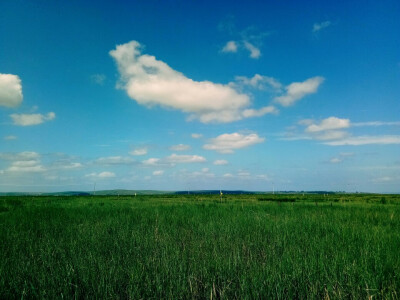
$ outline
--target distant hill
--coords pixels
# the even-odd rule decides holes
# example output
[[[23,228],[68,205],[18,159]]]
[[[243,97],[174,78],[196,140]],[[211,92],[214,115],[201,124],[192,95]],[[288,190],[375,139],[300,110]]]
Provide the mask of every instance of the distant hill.
[[[100,190],[95,192],[95,193],[92,192],[89,194],[94,195],[92,194],[99,195],[135,195],[135,193],[138,195],[156,195],[169,194],[173,194],[176,192],[172,191],[168,191],[148,190],[130,190],[119,189],[115,190]]]
[[[135,195],[173,195],[196,194],[202,195],[211,194],[219,194],[221,190],[203,190],[181,191],[170,191],[148,190],[134,190],[116,189],[114,190],[100,190],[95,192],[79,191],[73,191],[53,192],[49,193],[31,192],[0,192],[0,196],[83,196],[96,195],[100,196]],[[222,190],[222,193],[226,195],[231,194],[272,194],[272,191],[257,191],[235,190]],[[337,192],[325,191],[275,191],[275,194],[295,194],[299,193],[310,194],[334,194]]]

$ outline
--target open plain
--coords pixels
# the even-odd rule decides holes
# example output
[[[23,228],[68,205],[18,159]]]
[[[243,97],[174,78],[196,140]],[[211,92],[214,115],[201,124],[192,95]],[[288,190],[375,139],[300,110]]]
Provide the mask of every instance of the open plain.
[[[219,195],[156,195],[124,196],[5,196],[0,198],[0,298],[90,298],[135,299],[163,298],[178,299],[221,298],[225,299],[242,298],[286,299],[303,298],[347,299],[376,298],[398,299],[400,292],[400,195],[352,194],[281,194],[224,195],[221,202]]]

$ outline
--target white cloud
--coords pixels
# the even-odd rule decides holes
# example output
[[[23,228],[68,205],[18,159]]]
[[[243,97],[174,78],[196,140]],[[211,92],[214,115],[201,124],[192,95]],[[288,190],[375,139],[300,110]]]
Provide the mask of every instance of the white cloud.
[[[260,49],[251,42],[245,37],[243,40],[237,41],[232,40],[227,42],[223,48],[222,48],[221,52],[226,53],[237,53],[239,49],[245,49],[250,52],[249,53],[249,57],[254,59],[258,59],[261,55],[261,53]]]
[[[179,145],[174,145],[169,148],[170,150],[175,151],[186,151],[192,148],[191,147],[190,145],[181,144],[177,144]]]
[[[192,133],[191,136],[192,138],[197,139],[201,138],[204,136],[202,134],[194,133]]]
[[[152,173],[154,176],[161,176],[165,173],[164,172],[163,170],[157,170]]]
[[[172,167],[176,165],[176,164],[193,163],[202,163],[207,161],[204,157],[197,155],[184,155],[170,154],[172,155],[159,159],[161,158],[150,158],[146,160],[142,161],[142,164],[146,166],[153,167]]]
[[[64,158],[52,162],[46,166],[42,165],[41,160],[41,155],[35,152],[25,151],[26,152],[14,153],[0,153],[0,159],[8,161],[11,161],[10,167],[3,171],[8,172],[30,173],[35,172],[55,171],[66,170],[73,170],[78,169],[83,167],[82,163],[77,162],[73,162],[70,158]],[[50,155],[46,155],[51,158],[54,154]],[[59,153],[58,156],[63,155]]]
[[[343,139],[349,136],[348,132],[338,129],[343,129],[350,128],[351,124],[349,119],[342,119],[335,117],[330,117],[325,119],[324,119],[318,124],[313,120],[309,119],[305,119],[298,122],[301,125],[306,126],[305,131],[304,129],[305,135],[302,139],[313,139],[325,141],[328,140],[338,140]]]
[[[135,163],[135,161],[129,157],[115,156],[111,156],[109,157],[103,157],[99,158],[94,161],[95,164],[104,165],[127,165]]]
[[[267,114],[276,114],[280,111],[273,106],[267,106],[257,110],[255,109],[248,109],[244,110],[242,114],[245,118],[254,117],[260,117]]]
[[[250,53],[250,57],[254,59],[258,59],[261,55],[261,53],[260,49],[256,47],[256,46],[251,43],[247,41],[244,41],[244,46]]]
[[[256,133],[245,135],[238,133],[233,133],[231,134],[223,134],[215,138],[209,140],[209,143],[204,145],[203,148],[207,150],[214,150],[221,153],[233,153],[237,149],[248,147],[252,145],[264,142],[265,139],[260,137]]]
[[[349,128],[350,126],[350,120],[348,119],[342,119],[335,117],[330,117],[321,121],[320,124],[310,124],[305,130],[306,132],[310,132],[311,133],[329,130],[334,130],[338,129]]]
[[[59,164],[55,167],[62,169],[68,169],[66,170],[74,169],[78,169],[84,166],[80,163],[76,162],[72,162],[70,163],[63,164]]]
[[[130,152],[128,153],[134,156],[142,156],[147,154],[148,153],[148,149],[145,147],[141,148],[137,148],[133,150]]]
[[[197,163],[206,162],[206,160],[204,157],[197,155],[181,155],[173,154],[165,158],[165,160],[166,162],[175,164],[176,163]]]
[[[212,163],[215,165],[227,165],[228,163],[228,161],[226,160],[216,160]]]
[[[178,178],[181,180],[187,180],[188,178],[195,179],[200,179],[215,178],[215,174],[210,172],[211,171],[207,168],[204,168],[199,171],[190,172],[184,169],[183,170],[179,170],[178,172],[173,174],[173,177]]]
[[[227,53],[225,52],[230,52],[234,53],[237,52],[238,48],[238,45],[236,41],[228,41],[221,51]]]
[[[106,79],[106,76],[103,74],[93,74],[92,76],[91,74],[91,79],[93,83],[100,85],[103,85]]]
[[[189,120],[197,119],[204,123],[226,123],[240,120],[246,117],[242,112],[251,105],[250,97],[246,94],[240,93],[229,85],[220,84],[207,81],[195,81],[174,70],[165,63],[152,56],[141,53],[142,46],[136,40],[131,42],[117,46],[115,50],[110,51],[110,55],[114,58],[117,64],[120,75],[120,81],[118,87],[126,90],[128,96],[140,104],[149,107],[157,105],[164,107],[176,109],[189,114]],[[262,113],[255,114],[247,114],[247,117],[253,117]]]
[[[296,82],[292,83],[285,87],[286,91],[286,94],[281,96],[275,97],[275,101],[285,107],[293,105],[295,102],[308,95],[317,92],[319,86],[324,80],[324,78],[320,76],[316,76],[308,79],[302,82]]]
[[[314,23],[312,31],[314,33],[318,32],[323,29],[326,28],[331,25],[331,22],[329,21],[323,21],[325,22],[318,23]]]
[[[11,164],[11,166],[5,171],[12,172],[26,173],[39,172],[43,172],[47,170],[37,161],[16,161]]]
[[[141,162],[145,165],[157,165],[160,161],[160,159],[158,158],[150,158]]]
[[[116,177],[116,174],[112,172],[105,171],[98,173],[94,172],[89,174],[86,174],[85,177],[92,178],[104,179],[105,178],[112,178]]]
[[[13,153],[0,153],[0,159],[11,161],[37,160],[41,157],[40,156],[38,153],[29,151],[23,151],[25,152]]]
[[[233,178],[234,176],[230,173],[226,173],[222,176],[225,178]]]
[[[356,127],[373,126],[375,127],[380,126],[400,126],[400,122],[388,122],[376,121],[373,121],[369,122],[362,122],[352,123],[351,125]]]
[[[342,119],[335,117],[329,117],[318,123],[311,119],[305,119],[298,122],[299,125],[306,126],[303,135],[299,135],[294,132],[287,132],[286,135],[290,137],[282,138],[285,140],[302,140],[306,139],[323,141],[323,144],[327,145],[336,146],[351,145],[355,146],[373,144],[379,144],[383,145],[388,144],[400,144],[400,135],[389,135],[371,136],[367,135],[361,136],[353,136],[348,132],[341,129],[347,129],[352,127],[369,126],[397,126],[399,122],[383,122],[377,121],[371,122],[353,123],[348,119]],[[341,161],[345,157],[354,155],[354,153],[340,153]],[[334,159],[331,163],[339,162],[338,160]]]
[[[3,172],[26,173],[39,172],[43,172],[47,169],[43,167],[40,162],[40,156],[37,152],[24,151],[26,152],[14,153],[0,153],[0,159],[4,160],[11,161],[11,165],[5,170]]]
[[[13,122],[14,125],[23,126],[29,126],[36,125],[55,119],[56,116],[54,112],[50,112],[45,115],[41,114],[11,114],[10,117],[12,118]]]
[[[4,140],[15,140],[18,138],[15,136],[11,135],[10,136],[6,136],[5,135]]]
[[[360,145],[377,144],[400,144],[400,136],[398,135],[383,135],[381,136],[364,136],[348,137],[343,139],[327,142],[324,143],[324,144],[333,146],[352,145],[356,146]]]
[[[3,106],[13,108],[19,106],[22,102],[23,98],[21,80],[18,75],[6,74],[0,74],[0,106]]]
[[[279,81],[272,77],[264,76],[259,74],[255,74],[252,78],[249,78],[245,76],[236,76],[235,79],[238,85],[241,86],[249,86],[256,89],[260,90],[271,89],[275,91],[279,91],[282,89],[282,85]]]

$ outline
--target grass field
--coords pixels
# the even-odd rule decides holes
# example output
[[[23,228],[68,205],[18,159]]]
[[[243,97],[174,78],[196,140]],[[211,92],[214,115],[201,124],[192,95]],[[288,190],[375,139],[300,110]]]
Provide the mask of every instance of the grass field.
[[[85,298],[136,299],[261,298],[266,299],[331,298],[377,298],[398,299],[400,295],[400,196],[392,195],[281,195],[228,195],[220,203],[218,195],[165,195],[132,197],[128,196],[48,197],[0,197],[0,299],[19,298]]]

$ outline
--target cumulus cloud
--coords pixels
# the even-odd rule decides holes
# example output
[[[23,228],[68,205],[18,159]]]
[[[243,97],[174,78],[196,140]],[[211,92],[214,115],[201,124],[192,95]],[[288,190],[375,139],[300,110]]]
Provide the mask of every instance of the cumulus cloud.
[[[323,120],[318,124],[313,123],[308,126],[305,131],[308,132],[312,133],[313,132],[317,132],[329,130],[334,130],[338,129],[349,128],[350,126],[350,120],[348,119],[342,119],[335,117],[330,117]]]
[[[208,81],[195,81],[187,77],[183,74],[173,69],[165,63],[152,56],[141,53],[142,47],[136,40],[131,42],[117,46],[115,50],[110,51],[110,55],[113,57],[117,64],[120,75],[120,80],[118,87],[125,90],[130,98],[134,99],[137,103],[150,107],[157,105],[168,108],[176,109],[189,114],[189,120],[197,119],[204,123],[226,123],[240,120],[244,118],[258,116],[266,113],[249,114],[246,115],[242,112],[249,107],[251,103],[250,98],[247,94],[240,93],[228,84],[227,85],[215,83]],[[262,107],[261,111],[266,111]]]
[[[254,117],[260,117],[267,114],[276,114],[280,111],[273,106],[267,106],[257,110],[255,109],[245,109],[242,114],[243,114],[243,116],[247,118]]]
[[[226,53],[227,52],[233,52],[233,53],[237,52],[238,48],[238,45],[236,41],[228,41],[222,49],[221,51]]]
[[[148,153],[148,149],[145,147],[141,148],[137,148],[133,150],[130,152],[128,153],[134,156],[142,156],[147,154]]]
[[[316,33],[325,28],[326,28],[331,25],[331,22],[329,21],[323,21],[325,22],[318,23],[314,23],[312,31],[314,33]]]
[[[54,120],[56,116],[54,112],[50,112],[45,115],[41,114],[12,114],[9,116],[13,119],[13,124],[19,126],[28,126],[37,125],[45,122],[48,121]]]
[[[169,148],[170,150],[175,151],[186,151],[191,149],[191,146],[189,145],[181,144],[177,144],[179,145],[174,145]]]
[[[106,171],[105,171],[98,173],[94,172],[89,174],[86,174],[85,177],[90,178],[97,179],[112,178],[116,177],[116,174],[112,172]]]
[[[18,161],[12,162],[11,166],[7,169],[6,170],[6,171],[11,172],[28,173],[37,172],[43,172],[47,170],[41,165],[39,161],[33,160],[29,161]]]
[[[164,174],[164,171],[162,170],[157,170],[152,173],[154,177],[155,176],[160,176]]]
[[[0,159],[4,160],[13,161],[33,160],[36,160],[40,158],[40,156],[37,152],[27,151],[23,151],[25,152],[13,153],[0,153]]]
[[[342,119],[335,117],[329,117],[318,122],[314,121],[316,120],[308,119],[301,120],[297,123],[300,125],[305,126],[304,133],[303,135],[286,138],[288,140],[311,139],[325,141],[332,140],[336,140],[343,139],[349,136],[349,132],[342,130],[351,127],[351,123],[349,119]]]
[[[203,148],[207,150],[214,150],[221,153],[233,153],[237,149],[248,147],[265,141],[265,139],[260,137],[255,133],[250,134],[246,135],[238,133],[234,133],[230,134],[223,134],[215,138],[209,139],[209,143],[204,145]]]
[[[22,103],[23,98],[21,80],[18,75],[6,74],[0,74],[0,106],[11,107],[9,108],[14,108],[18,106]]]
[[[5,170],[2,171],[4,172],[22,173],[43,172],[47,169],[41,165],[40,159],[40,155],[35,152],[26,151],[18,153],[0,153],[0,159],[8,161],[11,161],[11,165]]]
[[[226,160],[216,160],[212,163],[215,165],[227,165],[228,163],[228,161]]]
[[[158,158],[149,158],[149,159],[142,161],[142,164],[150,166],[158,165],[160,161],[160,159]]]
[[[388,144],[400,144],[400,135],[386,135],[372,136],[368,135],[358,136],[354,136],[344,129],[350,129],[351,127],[370,126],[397,126],[400,122],[382,122],[378,121],[370,122],[353,123],[348,119],[342,119],[335,117],[330,117],[325,119],[324,119],[318,123],[311,119],[305,119],[298,122],[299,125],[305,126],[303,135],[296,135],[296,133],[290,132],[285,134],[290,136],[282,139],[289,140],[295,140],[306,139],[323,141],[324,145],[338,146],[351,145],[355,146],[373,144],[379,144],[383,145]],[[353,155],[353,153],[340,153],[341,158]],[[340,158],[330,162],[337,163],[343,159]]]
[[[324,80],[324,78],[320,76],[316,76],[308,79],[302,82],[296,82],[292,83],[285,87],[286,91],[286,94],[276,97],[274,101],[285,107],[293,105],[297,101],[308,95],[316,92]]]
[[[197,163],[206,162],[206,160],[204,157],[197,155],[181,155],[173,154],[165,158],[165,161],[171,163],[175,164],[176,163]]]
[[[64,158],[53,161],[45,165],[42,164],[41,160],[42,156],[37,152],[25,151],[24,152],[14,153],[0,153],[0,159],[11,162],[7,169],[3,170],[3,173],[17,173],[21,174],[26,173],[34,173],[56,171],[67,171],[79,169],[83,167],[81,163],[72,161],[72,158]],[[59,156],[64,154],[59,153],[55,154],[47,154],[47,160],[51,159],[54,155]]]

